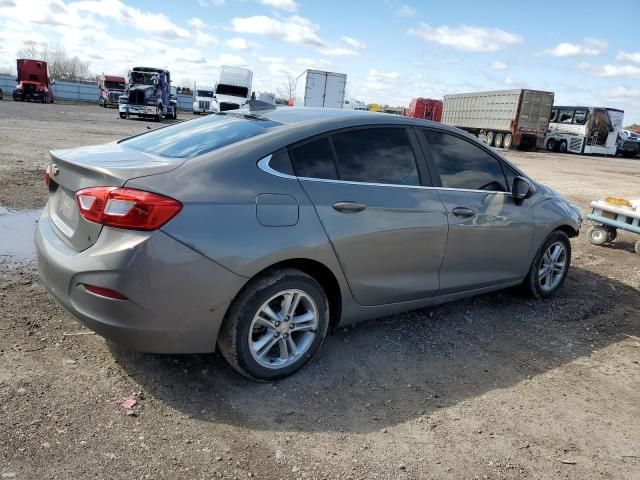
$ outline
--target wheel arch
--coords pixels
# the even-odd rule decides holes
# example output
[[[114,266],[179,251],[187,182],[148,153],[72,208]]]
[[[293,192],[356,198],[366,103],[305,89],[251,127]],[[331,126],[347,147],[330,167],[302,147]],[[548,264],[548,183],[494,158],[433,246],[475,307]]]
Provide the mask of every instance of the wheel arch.
[[[570,238],[578,237],[579,231],[577,230],[572,226],[568,224],[562,224],[558,226],[551,232],[558,231],[562,231]]]
[[[261,270],[248,279],[244,287],[235,295],[234,300],[239,297],[252,282],[254,280],[275,270],[279,270],[289,268],[300,270],[315,279],[322,287],[328,299],[330,316],[329,321],[329,330],[335,329],[341,322],[343,301],[339,282],[332,270],[328,267],[319,261],[306,258],[294,258],[275,263]]]

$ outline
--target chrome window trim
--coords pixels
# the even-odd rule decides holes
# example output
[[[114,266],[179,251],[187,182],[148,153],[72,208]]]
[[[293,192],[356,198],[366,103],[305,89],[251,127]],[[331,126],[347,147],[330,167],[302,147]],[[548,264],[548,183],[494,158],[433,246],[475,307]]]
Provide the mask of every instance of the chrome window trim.
[[[442,187],[390,184],[350,181],[342,180],[326,179],[307,177],[298,177],[276,171],[269,164],[272,157],[271,154],[258,161],[257,166],[264,172],[277,177],[289,179],[328,183],[373,186],[383,187],[402,188],[429,190],[441,190],[450,191],[473,192],[478,193],[511,195],[511,192],[480,190]]]

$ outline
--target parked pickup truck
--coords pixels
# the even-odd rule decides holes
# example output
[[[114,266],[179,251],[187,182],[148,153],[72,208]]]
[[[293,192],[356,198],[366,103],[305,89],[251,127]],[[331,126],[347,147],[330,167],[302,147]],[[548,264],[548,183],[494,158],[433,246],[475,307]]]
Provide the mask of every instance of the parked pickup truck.
[[[119,97],[119,112],[120,118],[127,118],[134,115],[140,117],[154,119],[158,121],[164,118],[177,119],[177,98],[171,94],[170,72],[166,70],[146,67],[134,67],[128,74],[128,87],[124,95]]]

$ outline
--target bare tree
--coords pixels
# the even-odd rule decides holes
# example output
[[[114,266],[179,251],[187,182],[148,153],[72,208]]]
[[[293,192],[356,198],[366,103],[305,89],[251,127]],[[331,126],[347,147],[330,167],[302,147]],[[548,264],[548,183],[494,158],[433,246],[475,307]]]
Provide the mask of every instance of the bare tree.
[[[278,88],[276,92],[279,97],[282,97],[288,100],[292,99],[295,95],[296,79],[289,75],[287,75],[287,80],[283,82],[283,84]]]
[[[71,81],[86,80],[92,80],[96,76],[89,71],[89,63],[83,61],[77,57],[70,58],[64,49],[60,44],[50,45],[45,42],[40,43],[30,40],[23,42],[23,46],[17,53],[19,58],[23,58],[41,60],[47,62],[48,66],[49,74],[54,79]]]

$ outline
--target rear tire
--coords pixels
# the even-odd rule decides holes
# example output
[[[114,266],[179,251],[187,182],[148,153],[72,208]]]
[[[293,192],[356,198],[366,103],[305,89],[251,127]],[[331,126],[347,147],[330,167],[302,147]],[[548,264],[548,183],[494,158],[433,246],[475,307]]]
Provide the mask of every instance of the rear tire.
[[[607,230],[607,241],[609,242],[613,242],[617,237],[617,231],[615,228],[611,228]]]
[[[503,138],[504,138],[502,133],[497,133],[495,136],[494,142],[494,146],[497,148],[502,148],[503,146]]]
[[[549,235],[536,254],[525,279],[521,285],[521,290],[528,296],[534,298],[548,298],[554,295],[563,285],[570,267],[571,259],[571,246],[568,235],[558,229]]]
[[[241,374],[254,380],[271,381],[286,377],[297,371],[310,361],[321,345],[327,333],[329,322],[329,306],[327,296],[318,282],[312,277],[297,269],[283,269],[270,272],[251,281],[233,302],[228,311],[218,337],[218,345],[221,353],[231,366]],[[291,304],[291,298],[299,298],[298,308],[286,309],[287,301]]]
[[[486,133],[486,141],[487,145],[492,146],[493,146],[494,140],[494,132],[490,131]]]
[[[513,142],[513,137],[511,133],[506,133],[503,140],[503,148],[507,149],[511,149]]]
[[[119,117],[122,119],[125,119],[126,118],[126,114],[124,113],[119,113]]]
[[[640,240],[635,243],[635,252],[638,254],[640,254]]]
[[[600,226],[591,226],[587,232],[590,243],[594,245],[602,245],[608,241],[608,233],[606,229]]]

